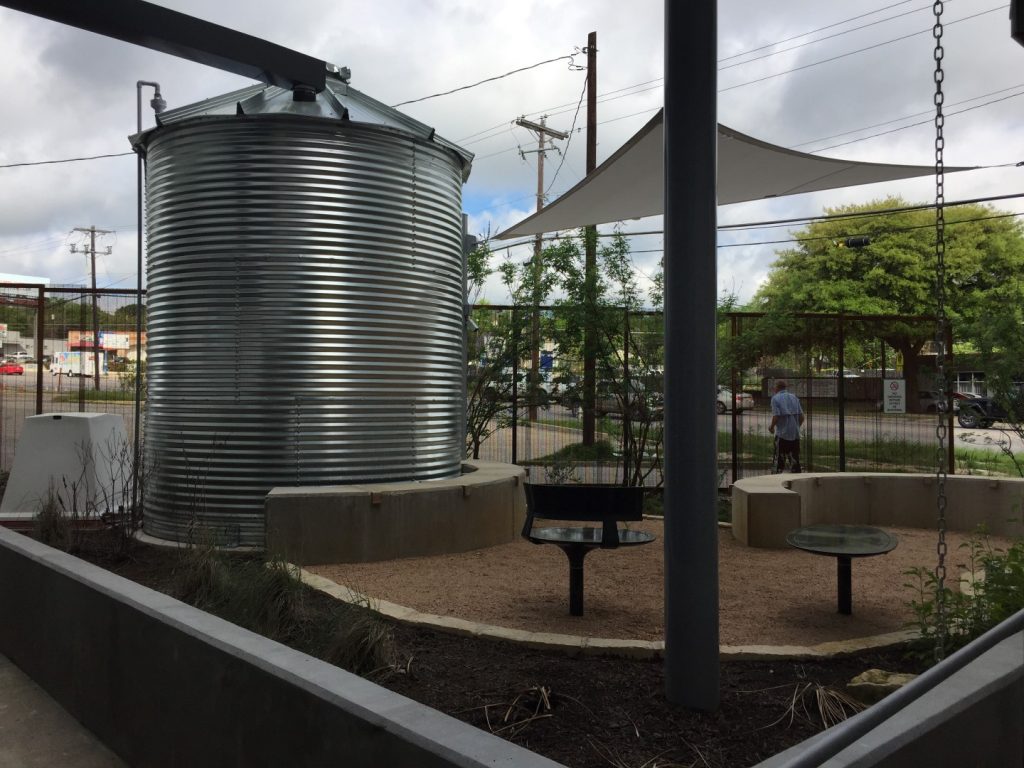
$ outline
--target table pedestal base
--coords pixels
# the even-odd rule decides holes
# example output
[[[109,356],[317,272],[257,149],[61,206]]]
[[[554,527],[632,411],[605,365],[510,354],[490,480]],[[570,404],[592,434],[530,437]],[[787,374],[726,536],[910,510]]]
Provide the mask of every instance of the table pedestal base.
[[[839,555],[837,560],[838,604],[838,613],[846,615],[852,615],[852,572],[851,557]]]

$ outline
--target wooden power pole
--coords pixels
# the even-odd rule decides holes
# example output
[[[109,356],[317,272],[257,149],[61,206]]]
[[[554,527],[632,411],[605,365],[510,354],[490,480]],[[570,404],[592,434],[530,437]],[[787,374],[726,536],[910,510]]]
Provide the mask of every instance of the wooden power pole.
[[[92,341],[94,377],[95,390],[100,390],[99,340],[98,302],[96,272],[96,234],[110,234],[114,231],[104,230],[98,230],[94,225],[88,228],[78,227],[73,230],[90,234],[90,245],[85,251],[90,260],[91,270],[92,310]],[[112,248],[107,246],[106,254],[111,254]],[[76,253],[76,245],[71,245],[71,251]]]
[[[542,237],[539,233],[535,239],[532,271],[531,310],[531,363],[529,397],[529,421],[536,421],[538,414],[535,394],[539,386],[540,370],[540,317],[539,313],[540,295]],[[538,158],[537,195],[536,208],[538,212],[544,207],[544,161],[549,139],[567,139],[568,133],[552,129],[546,126],[546,115],[541,117],[539,124],[521,117],[516,120],[516,125],[527,128],[538,135],[538,150],[519,150],[522,157],[529,152],[535,152]]]
[[[596,437],[595,401],[596,385],[596,357],[597,335],[596,330],[597,278],[596,253],[596,226],[588,226],[585,230],[585,255],[584,316],[586,320],[584,331],[583,421],[582,439],[583,445],[589,446],[594,444]],[[597,37],[595,31],[588,34],[587,49],[587,114],[586,175],[592,173],[596,167],[596,130],[597,122],[596,107],[597,85]]]

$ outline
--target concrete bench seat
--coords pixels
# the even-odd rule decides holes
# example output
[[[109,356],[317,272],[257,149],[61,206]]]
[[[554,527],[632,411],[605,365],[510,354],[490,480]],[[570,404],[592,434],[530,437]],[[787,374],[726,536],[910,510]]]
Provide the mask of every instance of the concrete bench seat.
[[[732,489],[733,538],[748,546],[766,548],[786,548],[786,533],[798,527],[821,523],[901,527],[931,529],[936,525],[936,476],[930,474],[865,473],[810,473],[769,475],[737,480]],[[950,531],[971,532],[983,523],[990,534],[1012,538],[1024,536],[1024,479],[958,475],[951,475],[946,478],[945,490],[947,499],[946,524]]]

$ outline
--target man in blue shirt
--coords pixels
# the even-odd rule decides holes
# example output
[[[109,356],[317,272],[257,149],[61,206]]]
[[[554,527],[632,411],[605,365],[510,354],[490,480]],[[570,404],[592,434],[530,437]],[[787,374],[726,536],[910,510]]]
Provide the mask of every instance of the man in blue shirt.
[[[793,473],[801,472],[799,453],[800,449],[800,428],[805,420],[799,399],[787,390],[786,381],[778,380],[775,385],[775,393],[771,400],[772,417],[768,431],[775,434],[778,446],[776,472],[783,472],[787,456],[791,457]]]

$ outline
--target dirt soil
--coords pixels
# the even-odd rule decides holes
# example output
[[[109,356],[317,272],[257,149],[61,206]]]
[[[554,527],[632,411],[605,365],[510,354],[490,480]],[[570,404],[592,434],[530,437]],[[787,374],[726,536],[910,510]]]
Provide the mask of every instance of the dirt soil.
[[[363,594],[425,612],[518,629],[620,639],[662,640],[664,561],[661,520],[648,520],[630,526],[655,533],[659,541],[650,545],[591,552],[585,562],[584,617],[568,615],[568,566],[566,556],[554,545],[534,545],[525,541],[459,554],[373,563],[313,566],[308,569]],[[734,540],[728,527],[719,531],[720,644],[813,645],[904,630],[912,617],[907,601],[918,595],[905,584],[911,580],[904,572],[916,566],[935,568],[936,533],[916,529],[886,528],[899,537],[898,547],[887,555],[855,559],[852,566],[853,614],[846,616],[837,613],[836,559],[790,549],[770,550],[745,547]],[[956,563],[964,563],[963,534],[949,533],[950,574],[959,574]],[[994,545],[1005,547],[1010,543],[992,538]]]
[[[569,766],[578,768],[698,766],[731,768],[754,765],[823,729],[819,700],[834,697],[852,677],[869,668],[918,673],[927,665],[901,648],[824,661],[720,662],[720,702],[712,713],[692,711],[669,703],[664,696],[664,670],[662,661],[572,655],[393,624],[396,665],[373,679],[386,687]],[[577,621],[566,616],[567,575],[564,555],[555,548],[524,543],[448,558],[432,558],[322,570],[373,594],[437,613],[456,613],[513,626],[613,636],[658,637],[662,578],[659,545],[595,554],[588,566],[586,617]],[[906,615],[902,606],[901,571],[912,565],[930,565],[935,546],[931,533],[898,530],[902,542],[893,554],[854,563],[854,617],[836,617],[834,560],[796,552],[770,552],[738,548],[725,531],[721,544],[723,642],[810,642],[898,629]],[[170,590],[177,552],[137,545],[127,559],[93,555],[87,558],[155,589]],[[331,597],[310,589],[308,602],[328,607]]]

